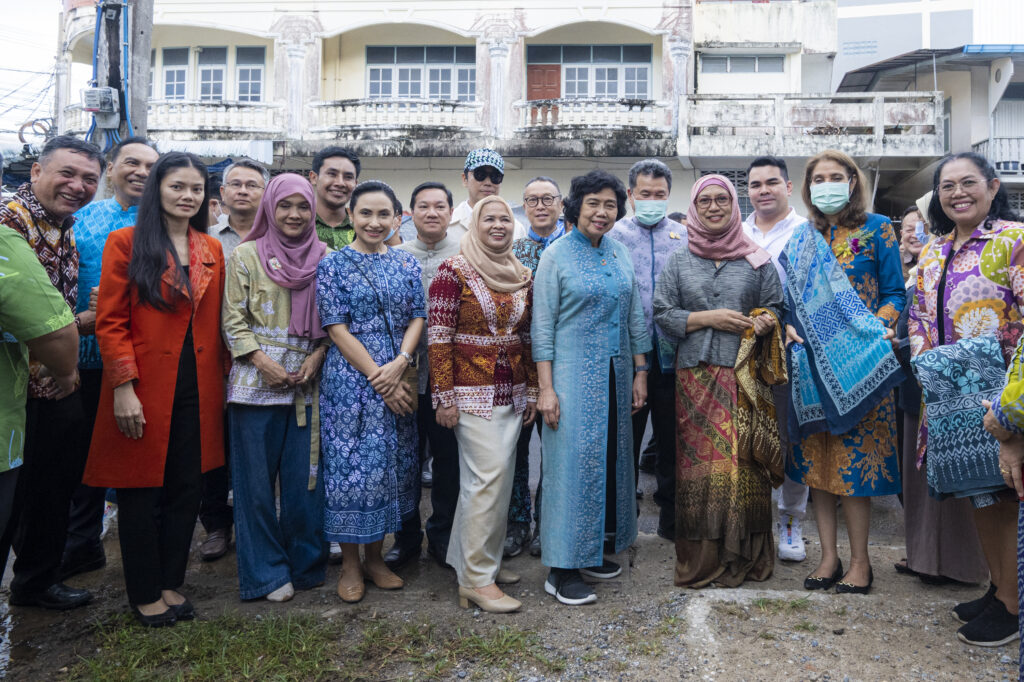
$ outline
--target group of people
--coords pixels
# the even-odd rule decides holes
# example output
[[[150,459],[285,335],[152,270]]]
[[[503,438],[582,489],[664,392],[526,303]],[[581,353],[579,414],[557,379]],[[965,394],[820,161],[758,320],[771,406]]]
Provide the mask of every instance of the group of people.
[[[0,416],[10,433],[8,462],[0,461],[0,556],[16,550],[10,603],[66,610],[92,597],[63,579],[104,565],[100,529],[107,489],[115,490],[128,604],[141,624],[158,627],[196,616],[182,589],[197,515],[206,527],[203,559],[222,557],[235,527],[240,597],[281,602],[324,583],[329,556],[341,564],[336,594],[347,603],[362,600],[367,580],[384,591],[404,586],[396,570],[426,552],[456,573],[459,604],[504,613],[522,606],[500,586],[521,580],[502,561],[529,548],[550,570],[543,588],[564,605],[595,602],[593,582],[622,573],[614,558],[635,542],[641,443],[650,417],[660,536],[675,542],[675,584],[695,588],[768,579],[776,561],[806,559],[800,524],[810,497],[823,551],[804,588],[866,595],[874,578],[868,547],[872,496],[901,494],[906,515],[908,557],[895,568],[931,583],[992,581],[984,597],[954,606],[963,642],[994,646],[1018,638],[1017,523],[1024,453],[1023,345],[1024,232],[990,163],[973,153],[950,156],[938,163],[931,194],[903,213],[899,236],[888,218],[869,212],[869,183],[849,155],[829,149],[808,160],[801,189],[806,218],[789,206],[793,186],[784,160],[761,156],[746,171],[752,214],[743,219],[736,187],[724,175],[704,174],[693,186],[686,216],[668,217],[672,170],[654,158],[633,165],[626,184],[601,169],[574,178],[566,194],[551,177],[535,177],[523,187],[524,226],[501,194],[505,161],[490,148],[469,153],[461,177],[469,198],[457,206],[443,182],[423,182],[410,195],[408,222],[393,188],[377,180],[359,182],[359,156],[338,146],[317,153],[309,178],[240,160],[224,169],[219,194],[227,213],[209,215],[211,178],[199,158],[130,137],[103,157],[95,146],[67,136],[49,140],[26,183],[0,212],[0,327],[10,361],[0,376],[12,396]],[[541,483],[531,500],[528,451],[535,430],[541,439]],[[837,552],[837,509],[841,500],[850,542],[846,566]],[[432,470],[431,517],[420,519],[421,483]],[[91,203],[105,170],[113,198]],[[772,489],[780,487],[778,522],[773,522]]]

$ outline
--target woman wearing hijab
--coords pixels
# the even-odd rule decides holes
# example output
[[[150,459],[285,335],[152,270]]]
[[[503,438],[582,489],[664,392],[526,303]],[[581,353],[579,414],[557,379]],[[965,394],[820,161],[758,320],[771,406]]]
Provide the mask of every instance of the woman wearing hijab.
[[[530,333],[532,282],[530,269],[522,265],[512,253],[514,218],[510,205],[498,196],[488,196],[475,204],[469,230],[460,241],[461,253],[443,262],[430,286],[428,335],[432,396],[438,424],[455,430],[460,458],[460,490],[447,557],[458,575],[460,607],[468,608],[470,601],[488,612],[511,612],[522,606],[519,601],[503,593],[496,583],[516,583],[520,578],[500,568],[514,474],[516,445],[521,428],[533,425],[537,395],[536,368],[531,358]]]
[[[725,176],[707,175],[693,187],[687,221],[688,247],[674,252],[658,278],[653,303],[656,324],[679,340],[675,359],[677,432],[676,454],[676,585],[700,588],[713,582],[730,588],[740,585],[745,579],[766,580],[772,573],[775,558],[772,531],[771,488],[782,483],[782,456],[770,385],[786,381],[781,330],[782,286],[769,254],[744,234],[735,188]]]
[[[381,552],[384,535],[395,532],[414,512],[419,481],[415,416],[416,392],[402,377],[415,362],[413,355],[420,340],[426,314],[419,261],[411,254],[384,244],[392,230],[397,200],[391,187],[375,180],[358,184],[351,194],[350,209],[355,238],[350,245],[325,257],[317,269],[317,302],[322,325],[333,343],[327,355],[320,397],[325,496],[324,536],[342,545],[342,570],[336,592],[344,602],[359,602],[365,594],[364,573],[379,589],[400,589],[405,583],[385,565]],[[360,544],[365,547],[365,559],[360,562]]]
[[[265,598],[277,603],[291,599],[295,589],[308,589],[324,582],[327,547],[322,538],[323,485],[318,476],[319,432],[317,397],[320,370],[327,349],[315,299],[315,278],[318,264],[327,251],[315,232],[315,197],[311,185],[301,176],[288,173],[273,178],[264,191],[251,231],[229,258],[222,314],[224,333],[233,361],[227,385],[228,422],[240,591],[241,599]],[[275,506],[275,490],[280,489],[280,512]]]
[[[635,274],[627,247],[606,235],[625,214],[626,192],[622,182],[606,171],[597,170],[574,178],[564,208],[566,222],[575,228],[545,249],[536,272],[531,337],[539,384],[538,411],[543,414],[543,470],[544,492],[541,517],[542,563],[551,568],[544,589],[563,604],[576,605],[596,602],[597,595],[581,576],[608,580],[621,574],[621,566],[602,555],[622,553],[637,537],[631,417],[646,401],[648,363],[645,355],[651,349]]]
[[[786,269],[786,328],[790,374],[790,439],[793,445],[786,472],[793,480],[810,486],[822,550],[819,566],[803,581],[806,590],[835,588],[838,593],[868,594],[873,578],[868,551],[871,496],[899,494],[901,487],[896,436],[893,390],[905,377],[890,342],[895,335],[894,326],[906,302],[897,238],[888,218],[867,212],[868,190],[863,173],[846,153],[828,149],[812,158],[806,166],[802,198],[810,213],[809,221],[797,227],[779,259]],[[841,497],[852,554],[846,574],[837,551],[836,498]]]

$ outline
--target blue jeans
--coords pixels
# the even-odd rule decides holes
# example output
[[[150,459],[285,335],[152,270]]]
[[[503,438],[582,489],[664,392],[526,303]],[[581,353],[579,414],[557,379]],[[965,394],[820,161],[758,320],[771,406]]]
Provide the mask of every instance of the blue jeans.
[[[234,514],[240,593],[242,599],[260,598],[291,582],[296,589],[308,589],[324,583],[328,547],[322,532],[324,493],[322,476],[318,478],[315,490],[308,490],[311,407],[307,407],[306,427],[298,427],[295,406],[257,406],[230,404],[228,408],[230,455],[229,459],[234,492]],[[280,518],[275,505],[275,485],[280,478]]]

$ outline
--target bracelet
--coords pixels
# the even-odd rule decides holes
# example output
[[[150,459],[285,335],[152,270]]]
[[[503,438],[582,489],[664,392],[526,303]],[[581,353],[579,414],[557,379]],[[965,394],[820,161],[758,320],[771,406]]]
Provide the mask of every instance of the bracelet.
[[[645,363],[641,365],[636,365],[634,368],[634,373],[643,372],[649,372],[650,368],[650,363]]]
[[[410,367],[414,364],[414,360],[413,356],[409,353],[404,351],[399,351],[398,356],[403,357],[407,362]]]

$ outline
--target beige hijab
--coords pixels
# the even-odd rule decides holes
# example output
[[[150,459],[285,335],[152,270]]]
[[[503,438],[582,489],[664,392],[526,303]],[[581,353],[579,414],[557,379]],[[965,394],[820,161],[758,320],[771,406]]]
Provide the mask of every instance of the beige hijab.
[[[498,196],[488,196],[478,202],[473,209],[470,228],[460,241],[461,253],[468,262],[481,277],[490,289],[501,292],[514,292],[529,284],[531,277],[531,271],[520,263],[513,253],[511,240],[502,250],[496,250],[484,241],[480,234],[480,217],[484,207],[492,203],[500,203],[514,220],[512,209],[506,201]]]

